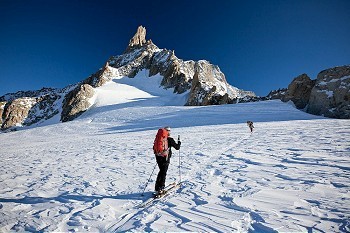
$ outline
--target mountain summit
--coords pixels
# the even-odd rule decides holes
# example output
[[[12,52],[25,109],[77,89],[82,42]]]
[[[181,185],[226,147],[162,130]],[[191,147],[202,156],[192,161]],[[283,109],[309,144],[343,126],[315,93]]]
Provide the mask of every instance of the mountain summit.
[[[118,56],[112,56],[101,69],[86,79],[74,85],[68,86],[62,89],[45,88],[38,91],[22,91],[10,94],[0,97],[0,110],[2,129],[8,129],[15,126],[28,126],[34,124],[39,124],[49,119],[54,118],[58,121],[64,122],[73,120],[89,109],[94,103],[94,97],[96,93],[96,89],[117,78],[124,77],[133,78],[142,71],[151,79],[156,76],[161,76],[160,88],[172,90],[174,94],[186,94],[186,100],[185,105],[192,106],[226,104],[239,102],[244,99],[255,98],[255,93],[241,90],[228,84],[224,74],[220,71],[219,67],[205,60],[195,61],[184,61],[176,57],[174,51],[159,48],[150,40],[146,40],[146,27],[139,26],[135,35],[131,38],[127,47],[123,54]]]
[[[159,74],[164,77],[161,84],[165,89],[174,88],[174,93],[180,94],[189,90],[189,96],[186,105],[208,105],[234,103],[238,99],[246,97],[254,97],[255,93],[240,90],[228,84],[223,73],[220,70],[218,66],[213,65],[209,62],[204,60],[196,61],[184,61],[176,57],[174,51],[164,49],[160,49],[150,40],[146,41],[146,28],[139,26],[136,33],[130,41],[128,46],[124,54],[110,58],[108,61],[109,66],[118,69],[119,74],[125,76],[132,78],[141,70],[145,69],[149,70],[149,77]]]
[[[129,43],[128,48],[128,49],[132,50],[131,49],[136,47],[140,47],[144,44],[146,44],[146,29],[145,27],[139,26],[135,35],[131,38]]]

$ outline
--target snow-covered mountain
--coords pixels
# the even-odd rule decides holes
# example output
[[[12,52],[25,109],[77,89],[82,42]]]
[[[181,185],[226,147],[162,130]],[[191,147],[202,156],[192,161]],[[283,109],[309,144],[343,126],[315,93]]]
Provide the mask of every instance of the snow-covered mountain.
[[[253,93],[245,92],[229,85],[219,68],[205,61],[183,61],[175,57],[172,51],[157,48],[152,42],[145,40],[145,29],[139,28],[123,55],[111,57],[99,71],[77,84],[61,89],[46,88],[33,92],[19,92],[2,96],[0,100],[0,112],[5,127],[28,125],[27,129],[0,134],[0,232],[122,232],[126,231],[145,232],[157,231],[232,232],[350,232],[350,171],[349,120],[329,119],[299,111],[290,102],[284,103],[279,100],[221,105],[216,104],[243,101],[254,97]],[[157,129],[166,125],[172,128],[171,135],[176,138],[180,134],[182,143],[180,151],[173,150],[166,183],[182,180],[182,186],[168,197],[146,208],[136,208],[151,195],[158,170],[152,150],[153,142]],[[254,133],[250,132],[246,123],[249,119],[254,122]],[[326,84],[339,85],[331,79]],[[341,86],[348,79],[341,78]],[[321,81],[317,86],[325,86]]]
[[[230,85],[226,81],[225,76],[218,67],[205,60],[195,61],[184,61],[176,57],[173,51],[158,48],[151,40],[146,41],[146,29],[140,26],[123,54],[119,56],[113,56],[106,62],[105,66],[82,82],[67,87],[62,89],[55,89],[45,88],[41,90],[33,92],[26,92],[22,91],[0,97],[0,112],[2,129],[8,129],[12,127],[19,126],[39,125],[49,119],[54,117],[64,122],[73,120],[79,116],[87,110],[94,104],[93,99],[97,88],[114,79],[118,79],[122,77],[134,78],[136,75],[143,76],[143,78],[151,80],[160,75],[162,79],[160,83],[155,84],[161,86],[165,89],[172,89],[175,94],[186,94],[186,101],[182,104],[190,106],[213,105],[241,102],[251,98],[255,98],[255,94],[250,91],[244,91]]]
[[[350,125],[349,120],[329,119],[312,115],[298,110],[292,105],[279,100],[215,106],[184,106],[188,99],[188,93],[175,94],[173,89],[158,88],[164,77],[159,74],[147,79],[149,70],[140,70],[134,78],[119,76],[94,89],[89,110],[73,121],[0,134],[0,232],[36,232],[40,231],[57,232],[149,232],[153,231],[228,232],[350,232],[350,196],[349,185],[350,149],[349,145]],[[180,151],[173,150],[166,183],[183,180],[181,188],[165,199],[143,209],[136,207],[152,193],[158,170],[152,150],[153,141],[158,128],[167,125],[172,127],[171,135],[176,138],[180,134],[182,143]],[[254,121],[254,132],[250,133],[246,120]],[[145,197],[141,195],[145,188]]]
[[[76,84],[68,86],[62,89],[44,88],[37,91],[22,91],[5,95],[0,97],[0,124],[3,131],[13,130],[17,127],[30,126],[36,126],[50,123],[71,121],[78,117],[94,105],[96,89],[113,80],[118,80],[125,77],[133,79],[137,76],[147,80],[158,87],[171,90],[185,100],[180,103],[189,106],[202,106],[238,103],[279,98],[284,102],[292,101],[297,108],[309,113],[329,117],[350,119],[350,66],[335,67],[321,72],[315,81],[303,74],[294,79],[287,89],[272,92],[266,97],[256,97],[253,92],[241,90],[227,83],[225,76],[218,67],[205,60],[195,61],[184,61],[176,57],[174,51],[159,48],[150,40],[146,40],[146,29],[140,25],[123,54],[118,56],[112,56],[101,69],[86,79]],[[153,82],[160,78],[161,82]],[[175,101],[172,105],[179,105]]]

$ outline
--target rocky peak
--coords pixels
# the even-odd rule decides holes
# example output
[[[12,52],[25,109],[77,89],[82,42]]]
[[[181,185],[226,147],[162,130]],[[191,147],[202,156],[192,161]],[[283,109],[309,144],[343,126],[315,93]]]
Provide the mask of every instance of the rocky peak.
[[[139,26],[136,33],[130,40],[127,48],[126,51],[129,51],[135,48],[139,48],[143,46],[143,45],[147,43],[146,38],[146,28],[142,26]]]
[[[209,62],[204,60],[198,61],[184,61],[176,57],[174,50],[160,49],[149,40],[146,43],[146,29],[140,26],[134,36],[131,40],[124,54],[116,57],[112,57],[108,62],[114,68],[118,70],[119,75],[127,76],[132,78],[143,69],[149,70],[149,77],[159,74],[164,77],[160,85],[165,89],[174,88],[174,93],[183,93],[189,90],[190,94],[186,105],[199,105],[222,104],[237,102],[241,98],[248,96],[255,97],[254,92],[246,92],[233,87],[227,83],[225,76],[220,70],[218,66],[214,65]]]

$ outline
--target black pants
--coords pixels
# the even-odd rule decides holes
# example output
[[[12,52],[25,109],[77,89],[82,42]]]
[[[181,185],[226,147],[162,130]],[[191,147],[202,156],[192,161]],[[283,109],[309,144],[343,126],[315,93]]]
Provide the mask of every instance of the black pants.
[[[164,189],[165,185],[166,176],[167,172],[170,163],[170,159],[169,157],[167,161],[167,158],[160,156],[156,156],[157,163],[159,168],[159,172],[157,178],[155,186],[155,191],[160,191],[158,190]]]

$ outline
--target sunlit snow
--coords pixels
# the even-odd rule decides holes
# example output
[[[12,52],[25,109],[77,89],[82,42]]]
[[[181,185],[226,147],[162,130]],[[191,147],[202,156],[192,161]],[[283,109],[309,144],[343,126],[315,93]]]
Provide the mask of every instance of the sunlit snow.
[[[195,107],[185,107],[186,95],[174,95],[172,89],[166,90],[159,88],[161,77],[149,77],[145,70],[133,79],[119,77],[97,89],[91,108],[75,121],[48,125],[7,133],[0,134],[0,231],[74,231],[90,232],[151,231],[249,232],[308,232],[312,231],[329,232],[350,231],[350,192],[349,188],[350,168],[350,120],[329,119],[310,115],[295,109],[292,105],[276,101],[270,101],[230,105]],[[152,151],[153,141],[158,128],[167,125],[172,126],[172,137],[181,136],[182,144],[180,151],[174,150],[167,177],[167,183],[179,180],[179,157],[181,164],[180,171],[183,184],[181,188],[166,198],[144,209],[135,207],[147,198],[153,190],[157,169],[146,189],[145,196],[140,196],[156,162]],[[246,120],[254,121],[254,132],[250,133]]]

